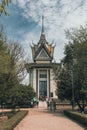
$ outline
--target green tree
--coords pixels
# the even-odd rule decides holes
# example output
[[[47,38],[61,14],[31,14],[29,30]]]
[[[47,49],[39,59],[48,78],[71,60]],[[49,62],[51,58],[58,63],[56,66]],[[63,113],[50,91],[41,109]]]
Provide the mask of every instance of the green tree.
[[[7,88],[6,89],[7,84],[6,80],[7,82],[7,76],[10,69],[9,64],[10,66],[9,62],[10,64],[10,56],[8,52],[8,47],[6,43],[6,38],[3,31],[3,27],[0,27],[0,101],[3,102],[6,96]]]
[[[10,90],[10,95],[9,102],[14,105],[25,106],[23,105],[28,105],[32,98],[35,97],[35,93],[33,87],[32,87],[29,85],[25,85],[19,84],[21,85],[16,86]]]
[[[61,72],[58,78],[59,78],[58,86],[57,90],[58,96],[59,99],[64,100],[64,99],[71,100],[72,99],[71,94],[72,96],[72,91],[70,86],[71,84],[71,82],[70,73],[68,72],[63,68],[62,68]]]
[[[63,79],[63,77],[60,77],[61,82],[59,86],[59,92],[58,92],[59,94],[63,93],[64,94],[64,98],[66,99],[68,98],[71,102],[72,97],[72,93],[70,94],[70,90],[72,91],[72,73],[73,75],[73,80],[74,92],[75,96],[74,94],[75,101],[78,105],[81,111],[84,111],[85,106],[87,102],[87,25],[86,27],[82,27],[82,26],[78,29],[71,29],[66,31],[67,38],[69,39],[69,43],[65,46],[65,56],[63,60],[64,68],[66,71],[66,76],[68,72],[70,74]],[[64,84],[62,85],[62,82],[64,82]],[[64,89],[62,89],[62,87],[63,85]],[[68,90],[66,94],[66,89]],[[68,92],[70,95],[70,96],[68,96]],[[70,79],[71,77],[71,81]]]
[[[6,88],[8,88],[7,97],[8,97],[7,100],[8,103],[8,99],[11,98],[10,93],[12,89],[13,91],[13,87],[15,91],[16,89],[16,87],[19,86],[19,85],[24,78],[25,76],[25,64],[24,59],[23,61],[24,55],[23,50],[20,44],[16,42],[13,42],[12,40],[12,42],[8,44],[8,50],[10,57],[9,68],[10,68],[7,75],[7,81],[5,81],[7,85]]]
[[[24,51],[22,47],[18,42],[13,42],[12,40],[12,43],[8,45],[9,49],[10,57],[10,71],[13,75],[13,78],[17,78],[17,81],[20,83],[25,77],[26,76],[25,71],[25,64]]]
[[[32,87],[31,86],[23,85],[20,84],[23,79],[24,79],[26,75],[25,70],[25,63],[24,52],[20,44],[18,42],[10,41],[9,43],[4,33],[3,28],[2,26],[0,29],[0,103],[1,105],[4,101],[5,104],[11,103],[10,104],[14,105],[18,105],[22,104],[27,103],[35,96],[35,93]]]
[[[11,0],[2,0],[0,4],[0,15],[4,13],[5,15],[9,15],[7,11],[6,10],[6,6],[10,5],[8,4],[11,3]]]
[[[8,43],[8,42],[3,30],[3,27],[1,27],[0,30],[0,100],[1,104],[3,102],[7,103],[10,96],[10,94],[9,94],[12,88],[18,86],[20,83],[24,78],[26,74],[25,73],[25,61],[23,60],[24,56],[23,50],[20,44],[16,42],[12,42],[14,41]]]

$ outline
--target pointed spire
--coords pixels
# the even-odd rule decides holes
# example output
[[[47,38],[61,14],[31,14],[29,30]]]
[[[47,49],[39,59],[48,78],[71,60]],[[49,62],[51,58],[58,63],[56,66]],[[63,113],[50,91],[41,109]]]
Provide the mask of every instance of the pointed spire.
[[[42,14],[42,27],[40,39],[38,43],[39,44],[43,44],[47,43],[46,40],[44,30],[44,16]]]
[[[44,16],[42,14],[42,32],[40,33],[44,34]]]

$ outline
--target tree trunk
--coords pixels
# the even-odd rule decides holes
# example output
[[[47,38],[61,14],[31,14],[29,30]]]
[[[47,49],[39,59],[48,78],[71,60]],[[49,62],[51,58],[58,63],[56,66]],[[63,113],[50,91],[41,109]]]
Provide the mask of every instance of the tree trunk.
[[[83,111],[84,113],[84,101],[82,102],[82,106],[79,102],[78,100],[77,103],[77,104],[82,114]]]

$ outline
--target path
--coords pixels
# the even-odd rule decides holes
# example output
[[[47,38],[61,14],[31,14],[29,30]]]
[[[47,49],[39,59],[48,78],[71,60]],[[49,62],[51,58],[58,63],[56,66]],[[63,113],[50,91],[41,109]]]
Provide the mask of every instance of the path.
[[[29,109],[29,113],[28,114],[19,124],[14,130],[84,130],[84,129],[74,122],[65,117],[62,113],[58,112],[53,113],[48,111],[47,109],[42,107],[41,105],[39,108],[37,108]]]

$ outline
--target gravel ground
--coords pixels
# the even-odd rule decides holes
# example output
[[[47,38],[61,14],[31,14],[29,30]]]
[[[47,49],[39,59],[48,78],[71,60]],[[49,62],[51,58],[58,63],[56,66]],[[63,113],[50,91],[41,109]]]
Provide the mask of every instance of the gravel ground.
[[[86,130],[80,126],[76,123],[70,120],[66,117],[63,114],[60,110],[55,112],[56,113],[49,112],[49,110],[47,110],[47,109],[43,107],[41,107],[37,108],[29,109],[29,112],[27,116],[18,124],[14,130]]]

